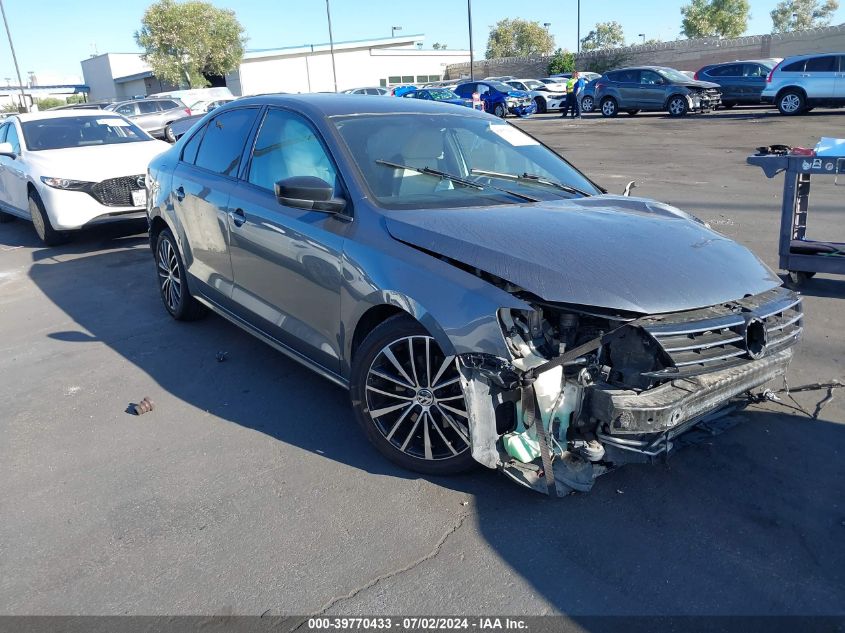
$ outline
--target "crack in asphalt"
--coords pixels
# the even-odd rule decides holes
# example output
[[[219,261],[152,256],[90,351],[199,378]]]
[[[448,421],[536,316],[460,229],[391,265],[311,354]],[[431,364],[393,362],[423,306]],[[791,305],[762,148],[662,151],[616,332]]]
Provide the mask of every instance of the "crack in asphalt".
[[[353,598],[362,592],[375,586],[379,583],[410,571],[425,562],[433,559],[438,555],[449,538],[461,528],[469,515],[463,513],[453,527],[446,531],[429,553],[398,569],[383,574],[352,590],[345,595],[332,598],[317,611],[304,618],[291,629],[289,633],[292,633],[302,627],[308,619],[322,615],[332,607],[339,603]]]

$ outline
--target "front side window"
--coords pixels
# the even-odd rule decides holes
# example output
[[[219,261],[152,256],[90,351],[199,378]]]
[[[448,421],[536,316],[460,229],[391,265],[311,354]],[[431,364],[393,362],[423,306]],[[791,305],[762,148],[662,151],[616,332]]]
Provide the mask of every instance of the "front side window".
[[[551,200],[578,196],[547,183],[539,183],[536,178],[573,187],[591,194],[597,193],[596,187],[572,166],[528,135],[508,123],[457,114],[388,114],[374,116],[359,115],[333,118],[334,123],[352,155],[376,203],[387,209],[431,209],[467,206],[483,206],[519,203],[526,199],[495,190],[493,186],[515,191],[531,198]],[[446,178],[419,172],[427,167],[478,184],[467,186]],[[525,178],[526,173],[536,179]]]
[[[310,176],[320,178],[335,187],[337,179],[336,170],[317,134],[307,121],[298,115],[284,110],[269,110],[264,119],[256,139],[248,175],[248,182],[273,192],[275,183],[288,178],[300,176]]]
[[[14,123],[9,122],[8,127],[4,141],[9,143],[12,145],[14,153],[19,154],[21,150],[20,143],[17,131],[14,124]]]
[[[668,80],[672,82],[681,83],[688,83],[691,79],[690,77],[673,69],[664,68],[657,71],[661,76]]]
[[[138,108],[140,114],[151,114],[159,111],[158,103],[150,101],[142,101],[137,104]]]
[[[208,124],[198,151],[195,162],[196,166],[224,175],[232,177],[237,175],[238,170],[245,143],[253,124],[256,114],[256,108],[243,108],[225,112],[211,120]]]
[[[148,141],[153,140],[150,136],[132,123],[121,117],[110,114],[97,116],[50,118],[23,122],[21,127],[28,150],[37,151],[99,145],[106,145]]]
[[[199,147],[206,129],[207,124],[200,129],[188,140],[183,149],[182,154],[182,161],[193,164],[195,163]]]
[[[661,77],[656,73],[652,71],[646,70],[642,70],[640,76],[640,83],[646,85],[660,85],[664,83]]]
[[[125,104],[115,109],[116,112],[124,116],[134,116],[136,113],[136,104]]]

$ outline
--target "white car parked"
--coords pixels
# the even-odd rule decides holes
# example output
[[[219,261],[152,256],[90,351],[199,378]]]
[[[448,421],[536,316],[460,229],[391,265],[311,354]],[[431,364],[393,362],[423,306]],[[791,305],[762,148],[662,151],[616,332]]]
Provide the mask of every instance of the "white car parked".
[[[564,84],[559,90],[554,89],[542,81],[535,79],[512,79],[504,82],[519,90],[526,91],[534,100],[536,104],[538,113],[544,113],[551,110],[559,110],[565,107],[566,99],[566,88]]]
[[[102,222],[144,218],[146,214],[145,174],[150,160],[170,147],[167,143],[156,140],[124,117],[110,112],[66,110],[13,115],[0,125],[0,222],[9,222],[15,217],[31,220],[39,237],[46,245],[56,245],[67,240],[71,231]]]

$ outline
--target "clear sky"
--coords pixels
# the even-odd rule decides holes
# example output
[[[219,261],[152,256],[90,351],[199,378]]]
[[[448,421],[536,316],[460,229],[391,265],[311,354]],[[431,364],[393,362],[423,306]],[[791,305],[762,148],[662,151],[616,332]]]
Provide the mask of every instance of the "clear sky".
[[[24,81],[28,71],[34,71],[40,84],[78,81],[81,77],[80,61],[95,52],[132,52],[138,50],[133,38],[149,0],[3,0]],[[446,43],[450,49],[467,49],[469,44],[466,0],[331,0],[334,39],[338,41],[390,36],[392,26],[402,26],[402,34],[425,33],[427,47],[436,42]],[[268,48],[328,42],[325,0],[212,0],[215,5],[234,9],[249,38],[247,48]],[[665,41],[677,39],[681,22],[680,7],[689,0],[581,0],[581,37],[597,22],[616,20],[622,24],[627,41],[633,43],[639,40],[638,33]],[[503,0],[474,0],[472,4],[473,18],[473,38],[477,58],[483,57],[489,28],[499,20],[516,17],[548,23],[558,45],[575,51],[577,39],[576,0],[533,1]],[[778,0],[751,0],[752,15],[747,34],[769,33],[772,29],[769,14]],[[7,42],[0,32],[0,81],[10,78],[15,83],[14,68]],[[840,8],[832,24],[845,23],[845,8]]]

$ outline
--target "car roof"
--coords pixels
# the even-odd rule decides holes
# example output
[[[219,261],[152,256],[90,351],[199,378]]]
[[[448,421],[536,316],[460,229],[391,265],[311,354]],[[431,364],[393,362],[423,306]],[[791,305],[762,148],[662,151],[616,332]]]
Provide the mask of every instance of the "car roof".
[[[43,111],[39,112],[23,113],[15,115],[22,122],[51,119],[72,118],[78,118],[83,117],[94,118],[115,117],[122,118],[120,115],[110,111],[78,109],[79,110]]]
[[[779,70],[782,70],[784,66],[791,62],[818,57],[833,56],[845,56],[845,52],[819,52],[813,53],[790,56],[783,59],[783,63],[779,68]]]
[[[366,95],[307,93],[305,94],[272,94],[241,98],[234,102],[220,107],[213,112],[223,112],[230,109],[254,105],[273,105],[292,108],[314,117],[325,116],[329,117],[350,115],[407,113],[428,114],[447,114],[438,103],[423,100],[398,98],[375,100]],[[478,111],[465,108],[466,112],[447,112],[452,115],[475,116],[487,117],[491,116]]]

